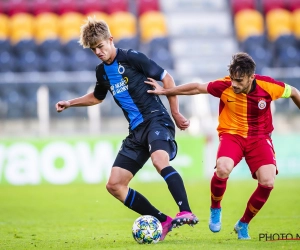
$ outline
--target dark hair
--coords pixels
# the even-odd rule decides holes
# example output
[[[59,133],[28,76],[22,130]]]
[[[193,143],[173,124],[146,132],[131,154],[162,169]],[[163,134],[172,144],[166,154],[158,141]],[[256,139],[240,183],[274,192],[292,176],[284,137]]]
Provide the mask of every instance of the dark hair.
[[[256,65],[254,61],[251,56],[246,53],[242,52],[238,52],[240,53],[237,53],[232,56],[232,60],[230,64],[229,66],[228,64],[229,70],[230,77],[231,76],[239,77],[248,76],[254,74]]]

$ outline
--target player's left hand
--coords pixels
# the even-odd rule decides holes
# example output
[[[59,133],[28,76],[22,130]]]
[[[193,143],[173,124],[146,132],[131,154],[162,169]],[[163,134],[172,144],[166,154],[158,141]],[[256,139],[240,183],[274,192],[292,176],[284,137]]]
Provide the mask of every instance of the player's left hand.
[[[184,130],[188,128],[190,124],[190,121],[184,117],[181,113],[177,113],[179,114],[172,114],[173,117],[177,127],[181,130]]]

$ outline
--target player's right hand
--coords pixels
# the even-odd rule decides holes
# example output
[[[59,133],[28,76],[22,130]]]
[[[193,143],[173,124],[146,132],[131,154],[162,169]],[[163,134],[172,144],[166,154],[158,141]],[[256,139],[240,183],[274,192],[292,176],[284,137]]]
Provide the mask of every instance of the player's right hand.
[[[58,101],[60,102],[56,103],[56,108],[57,112],[61,112],[66,109],[70,107],[70,102],[68,101]]]
[[[164,88],[157,83],[157,81],[151,78],[146,78],[149,80],[147,81],[143,81],[147,84],[151,85],[153,88],[153,90],[147,90],[147,94],[148,93],[159,95],[164,95]]]

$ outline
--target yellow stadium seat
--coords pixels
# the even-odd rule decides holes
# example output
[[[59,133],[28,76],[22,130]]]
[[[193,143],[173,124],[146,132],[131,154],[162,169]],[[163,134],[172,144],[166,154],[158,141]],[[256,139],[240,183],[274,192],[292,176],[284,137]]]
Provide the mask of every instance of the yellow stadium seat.
[[[8,38],[9,34],[9,19],[7,15],[0,13],[0,39],[3,40]]]
[[[126,12],[121,11],[113,13],[109,16],[109,20],[110,30],[115,40],[117,41],[123,38],[131,38],[136,36],[137,34],[137,21],[136,16],[129,12]]]
[[[91,17],[95,17],[98,20],[104,20],[109,26],[109,15],[104,12],[96,11],[92,12],[90,12],[86,14],[86,17],[91,16]]]
[[[141,37],[142,42],[146,43],[150,41],[155,38],[162,37],[166,37],[167,35],[167,27],[166,20],[164,14],[159,11],[149,11],[142,14],[139,18],[139,22]]]
[[[81,26],[84,24],[85,17],[83,14],[75,12],[68,12],[60,16],[59,21],[59,36],[62,42],[67,42],[73,39],[79,39]]]
[[[246,9],[238,12],[234,17],[234,23],[237,37],[239,41],[243,41],[249,37],[250,36],[252,36],[263,35],[264,31],[264,20],[262,14],[256,10],[252,9]]]
[[[40,43],[48,39],[56,39],[58,38],[59,30],[59,16],[54,13],[46,12],[40,14],[36,16],[35,21],[35,38],[38,43]]]
[[[283,35],[289,35],[293,33],[293,23],[292,16],[291,12],[285,9],[274,9],[269,11],[266,15],[266,28],[267,26],[269,40],[274,41],[280,36]]]
[[[298,9],[294,11],[292,15],[293,21],[293,33],[299,40],[300,38],[300,9]]]
[[[19,13],[12,16],[11,16],[9,20],[10,24],[10,38],[12,42],[12,43],[16,43],[20,41],[20,40],[31,39],[33,38],[34,30],[34,19],[33,15],[26,13]]]

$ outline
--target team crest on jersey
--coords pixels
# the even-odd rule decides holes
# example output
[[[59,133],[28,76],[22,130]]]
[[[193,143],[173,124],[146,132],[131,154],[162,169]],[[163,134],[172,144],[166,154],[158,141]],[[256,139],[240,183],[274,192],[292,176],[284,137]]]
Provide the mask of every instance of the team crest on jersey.
[[[118,69],[119,74],[123,74],[125,71],[124,65],[123,67],[120,63]]]
[[[266,100],[262,98],[263,99],[259,99],[258,106],[259,110],[260,108],[261,110],[266,108]]]

